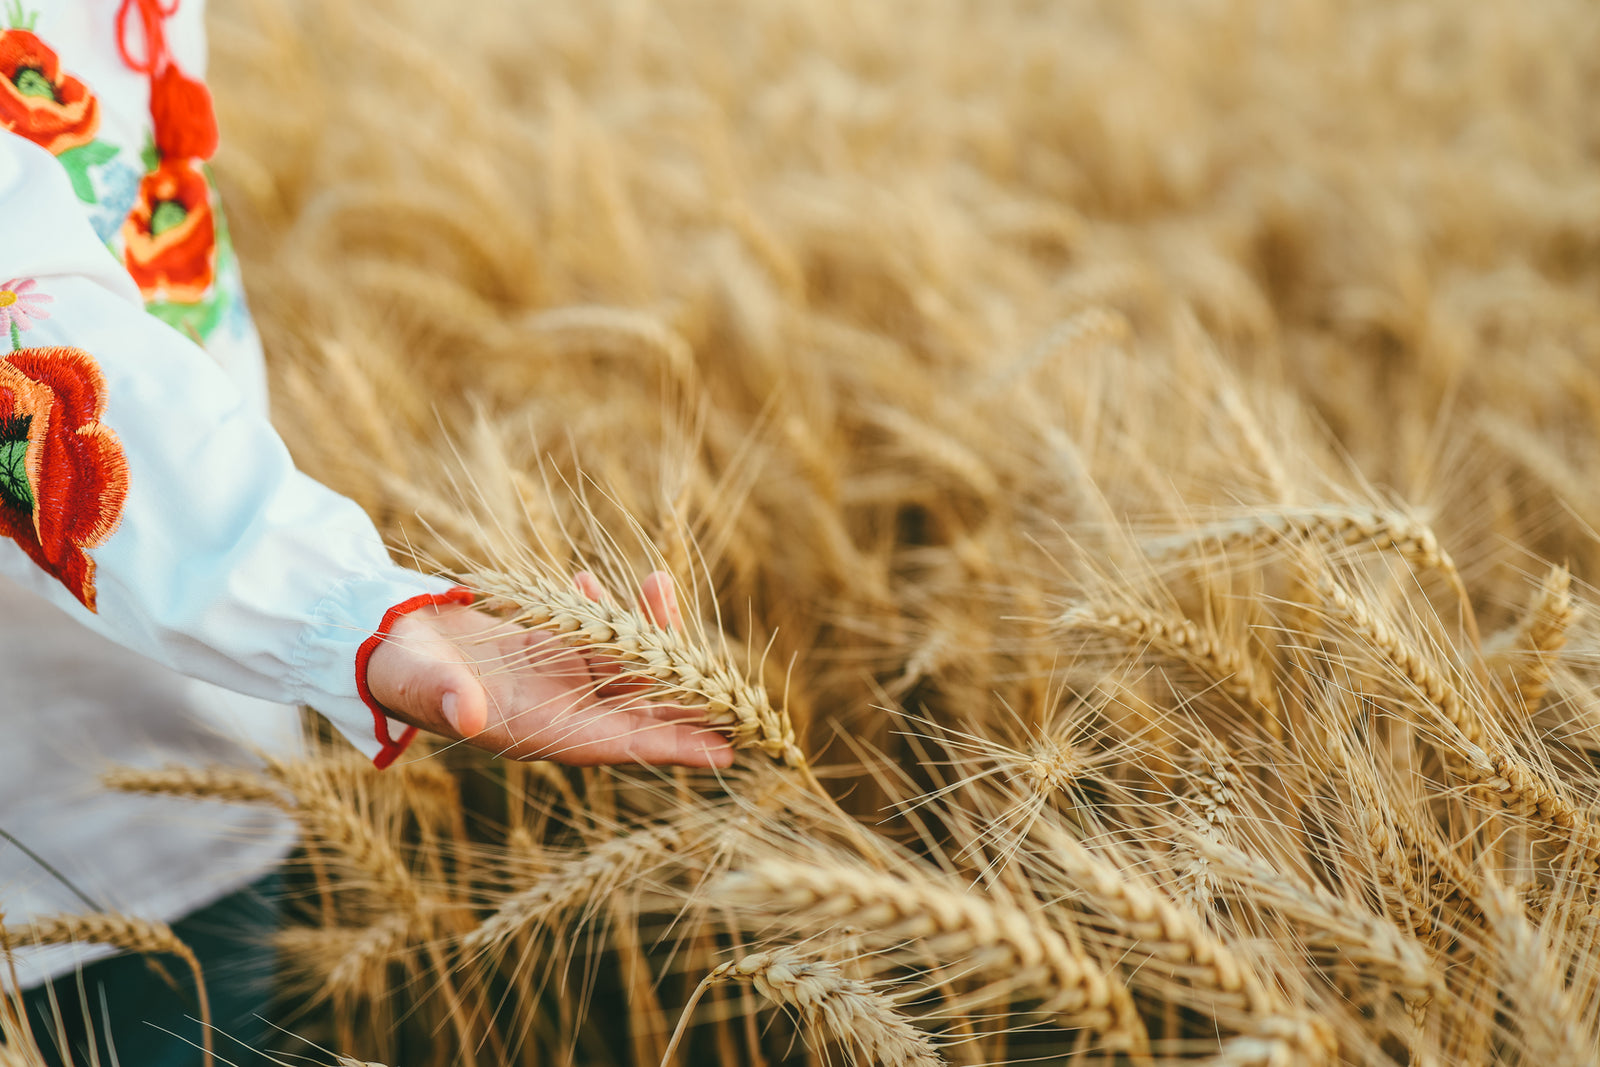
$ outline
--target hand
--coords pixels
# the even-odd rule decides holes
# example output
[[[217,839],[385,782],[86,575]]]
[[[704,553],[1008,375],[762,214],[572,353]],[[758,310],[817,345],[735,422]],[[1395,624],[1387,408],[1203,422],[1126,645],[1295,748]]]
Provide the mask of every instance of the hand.
[[[367,683],[374,698],[396,719],[446,737],[463,739],[475,746],[516,759],[545,759],[572,765],[643,763],[700,767],[728,767],[734,758],[728,739],[698,721],[693,710],[642,701],[641,686],[615,678],[621,667],[614,661],[573,651],[549,633],[512,626],[470,607],[423,608],[399,620],[368,661]],[[670,577],[656,571],[642,582],[641,609],[658,625],[681,627],[682,621]],[[574,577],[578,588],[593,600],[607,595],[594,576],[585,572]]]

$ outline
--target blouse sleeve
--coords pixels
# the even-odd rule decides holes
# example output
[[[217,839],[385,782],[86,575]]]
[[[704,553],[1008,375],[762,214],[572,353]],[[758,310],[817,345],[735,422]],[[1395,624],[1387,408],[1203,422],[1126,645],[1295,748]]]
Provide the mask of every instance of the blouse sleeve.
[[[48,152],[21,137],[0,136],[0,570],[50,599],[104,636],[183,673],[258,697],[313,706],[382,766],[394,758],[411,736],[383,716],[358,673],[395,611],[467,597],[448,584],[393,565],[374,526],[357,505],[297,471],[280,437],[201,348],[145,312],[136,285],[93,233],[60,166]]]

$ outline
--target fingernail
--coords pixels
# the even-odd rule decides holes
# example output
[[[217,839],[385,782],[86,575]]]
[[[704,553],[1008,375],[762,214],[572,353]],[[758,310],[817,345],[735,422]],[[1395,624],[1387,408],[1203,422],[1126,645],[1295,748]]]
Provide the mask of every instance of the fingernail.
[[[458,702],[458,695],[452,691],[444,694],[441,700],[441,711],[448,725],[459,734],[460,731],[457,706]]]

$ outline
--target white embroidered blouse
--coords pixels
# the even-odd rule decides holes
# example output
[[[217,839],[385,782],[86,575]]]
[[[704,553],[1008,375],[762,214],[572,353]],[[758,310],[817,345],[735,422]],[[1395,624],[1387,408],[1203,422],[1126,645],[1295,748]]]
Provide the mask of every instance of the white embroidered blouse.
[[[101,761],[198,762],[294,732],[294,704],[311,705],[380,766],[396,758],[410,737],[370,702],[358,673],[394,607],[449,595],[448,584],[393,565],[374,526],[357,506],[298,472],[267,418],[260,350],[242,295],[225,223],[204,163],[216,145],[208,98],[198,81],[204,67],[203,0],[5,0],[0,10],[0,734],[0,823],[102,904],[150,918],[173,920],[260,875],[288,851],[292,832],[276,813],[109,794],[96,781]],[[0,907],[10,922],[83,905],[30,857],[0,840]],[[93,953],[34,949],[18,961],[25,987],[70,969]]]
[[[46,0],[30,11],[9,0],[11,25],[0,32],[0,137],[0,535],[0,571],[64,608],[86,627],[184,674],[275,702],[311,705],[381,765],[396,756],[404,735],[358,692],[358,655],[393,605],[449,586],[392,564],[373,525],[357,506],[298,472],[266,417],[260,351],[239,290],[238,273],[204,160],[216,143],[207,97],[195,77],[203,66],[202,4],[191,0],[166,19],[155,0]],[[130,69],[155,54],[155,72]],[[154,9],[154,27],[139,16]]]

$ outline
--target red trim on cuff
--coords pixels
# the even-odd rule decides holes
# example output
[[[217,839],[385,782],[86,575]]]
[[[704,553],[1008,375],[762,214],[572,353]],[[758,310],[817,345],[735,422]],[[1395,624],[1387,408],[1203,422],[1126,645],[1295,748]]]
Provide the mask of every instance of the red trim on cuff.
[[[372,696],[367,679],[367,671],[370,658],[399,619],[423,607],[453,604],[470,605],[475,600],[472,590],[458,586],[444,593],[414,596],[388,609],[375,632],[358,649],[355,659],[355,677],[358,694],[374,716],[376,738],[381,748],[372,761],[378,769],[386,768],[403,753],[418,731],[417,727],[408,726],[397,739],[390,737],[387,711]]]

